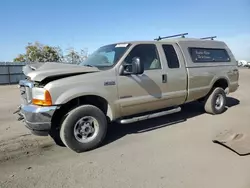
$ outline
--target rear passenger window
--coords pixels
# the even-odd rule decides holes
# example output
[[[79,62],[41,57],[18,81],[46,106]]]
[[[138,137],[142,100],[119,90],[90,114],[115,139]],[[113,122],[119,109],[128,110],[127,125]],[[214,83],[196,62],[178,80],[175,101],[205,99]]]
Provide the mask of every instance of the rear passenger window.
[[[224,49],[206,48],[189,48],[189,52],[194,63],[195,62],[199,63],[214,62],[230,62],[230,58],[226,50]]]
[[[167,59],[168,67],[172,69],[173,68],[178,68],[180,67],[178,58],[175,50],[173,46],[171,45],[162,45],[165,55],[166,59]]]

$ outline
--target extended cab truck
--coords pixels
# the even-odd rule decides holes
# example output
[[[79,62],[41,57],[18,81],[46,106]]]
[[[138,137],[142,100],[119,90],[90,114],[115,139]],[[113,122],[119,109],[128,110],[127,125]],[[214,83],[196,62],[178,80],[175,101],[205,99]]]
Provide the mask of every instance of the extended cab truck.
[[[179,105],[198,100],[203,102],[205,111],[211,114],[219,114],[225,111],[226,95],[237,90],[239,75],[236,61],[232,53],[225,43],[220,41],[188,38],[176,38],[167,40],[151,41],[135,41],[112,44],[101,47],[83,62],[77,65],[54,63],[46,63],[41,65],[25,66],[24,71],[28,79],[19,82],[22,102],[19,111],[20,119],[24,119],[25,125],[36,135],[50,135],[57,144],[62,144],[76,152],[81,152],[95,148],[101,144],[105,138],[109,122],[129,123],[178,112],[182,109]]]

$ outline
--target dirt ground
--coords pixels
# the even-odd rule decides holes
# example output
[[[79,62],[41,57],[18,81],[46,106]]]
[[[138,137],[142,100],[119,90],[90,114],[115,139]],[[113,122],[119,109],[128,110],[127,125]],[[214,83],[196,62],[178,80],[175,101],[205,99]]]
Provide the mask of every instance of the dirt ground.
[[[202,106],[196,103],[187,104],[180,113],[134,124],[124,125],[110,125],[109,133],[104,146],[89,152],[77,154],[66,148],[57,146],[53,142],[49,137],[39,137],[31,135],[21,122],[16,121],[16,117],[12,113],[19,104],[19,95],[17,86],[0,86],[0,184],[0,188],[11,187],[42,187],[46,188],[55,187],[84,187],[88,188],[103,187],[107,188],[130,187],[143,188],[170,187],[177,187],[220,188],[224,187],[231,188],[250,188],[250,156],[240,156],[226,148],[212,142],[213,138],[222,131],[229,130],[243,131],[250,129],[250,102],[249,93],[250,69],[240,69],[240,89],[228,97],[228,110],[223,114],[214,116],[203,113]]]

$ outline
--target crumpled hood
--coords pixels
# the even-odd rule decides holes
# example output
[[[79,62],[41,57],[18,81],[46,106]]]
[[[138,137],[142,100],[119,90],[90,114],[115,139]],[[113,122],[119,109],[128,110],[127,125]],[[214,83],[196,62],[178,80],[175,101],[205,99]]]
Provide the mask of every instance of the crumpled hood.
[[[37,81],[41,81],[49,77],[63,76],[67,76],[79,74],[84,73],[96,72],[100,71],[98,68],[94,67],[89,67],[72,64],[54,63],[48,62],[50,63],[39,63],[27,65],[23,67],[23,72],[26,76],[30,77],[31,80]]]
[[[27,74],[35,70],[45,64],[43,63],[32,63],[34,64],[29,64],[25,66],[24,66],[22,70],[25,75],[29,75]]]

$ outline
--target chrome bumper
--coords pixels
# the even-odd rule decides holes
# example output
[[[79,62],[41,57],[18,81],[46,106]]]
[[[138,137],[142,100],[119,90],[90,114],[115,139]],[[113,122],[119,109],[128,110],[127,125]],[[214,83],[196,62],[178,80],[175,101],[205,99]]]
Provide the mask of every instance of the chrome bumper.
[[[56,106],[44,107],[33,105],[22,105],[20,106],[20,110],[18,113],[21,118],[22,119],[23,119],[27,128],[30,129],[33,134],[41,136],[47,136],[50,131],[51,127],[51,120],[53,115],[55,111],[58,107]]]
[[[50,130],[51,126],[51,120],[55,110],[60,107],[54,106],[50,106],[46,107],[34,105],[32,103],[32,89],[34,86],[33,82],[26,80],[20,80],[19,85],[20,90],[21,104],[17,111],[16,112],[19,116],[18,120],[22,120],[24,121],[27,128],[30,129],[33,134],[41,136],[47,136]]]

